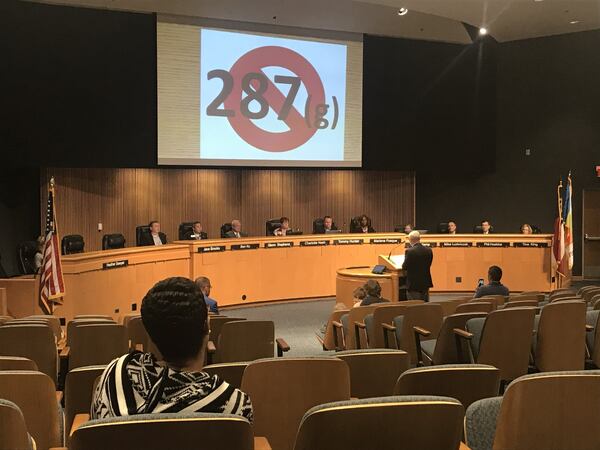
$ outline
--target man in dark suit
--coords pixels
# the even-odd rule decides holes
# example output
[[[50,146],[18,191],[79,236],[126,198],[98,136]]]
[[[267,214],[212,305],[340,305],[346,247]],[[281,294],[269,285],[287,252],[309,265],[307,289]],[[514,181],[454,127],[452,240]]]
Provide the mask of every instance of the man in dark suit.
[[[184,239],[189,240],[198,240],[207,239],[207,233],[203,232],[201,222],[197,221],[193,223],[191,232],[185,234]]]
[[[160,223],[157,221],[151,221],[149,224],[149,228],[148,232],[142,233],[140,240],[140,246],[166,245],[167,241],[166,235],[160,231]]]
[[[408,292],[407,293],[408,299],[429,301],[429,288],[433,287],[430,269],[433,258],[433,253],[431,248],[423,246],[420,242],[420,233],[417,231],[412,231],[408,236],[411,247],[406,250],[405,254],[405,258],[402,269],[406,271]]]
[[[228,232],[224,235],[228,238],[238,238],[247,237],[247,233],[242,232],[241,229],[241,223],[239,220],[235,219],[231,221],[232,230]]]

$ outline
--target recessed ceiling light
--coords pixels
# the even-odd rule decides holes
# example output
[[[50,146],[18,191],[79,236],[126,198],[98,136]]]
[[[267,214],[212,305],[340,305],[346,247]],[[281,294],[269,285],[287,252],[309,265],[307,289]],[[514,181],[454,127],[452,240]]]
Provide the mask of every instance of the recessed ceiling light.
[[[571,20],[569,23],[573,25],[576,24],[580,23],[580,21],[578,20]]]
[[[408,9],[403,7],[399,9],[397,14],[400,16],[403,16],[407,14],[408,13]]]
[[[488,32],[489,31],[485,28],[483,27],[479,29],[479,34],[483,36],[487,34]]]
[[[534,0],[534,2],[541,2],[545,0],[543,0]]]

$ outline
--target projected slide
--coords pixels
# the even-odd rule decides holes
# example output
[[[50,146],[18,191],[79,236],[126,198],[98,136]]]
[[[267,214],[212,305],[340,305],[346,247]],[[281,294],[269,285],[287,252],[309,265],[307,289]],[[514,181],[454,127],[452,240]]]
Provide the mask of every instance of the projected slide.
[[[303,40],[297,40],[203,29],[201,33],[200,81],[201,103],[200,146],[203,158],[248,160],[277,159],[340,161],[344,156],[344,117],[346,78],[346,46]]]
[[[213,29],[184,25],[158,23],[159,138],[159,164],[301,166],[361,166],[362,66],[362,43],[314,39]]]

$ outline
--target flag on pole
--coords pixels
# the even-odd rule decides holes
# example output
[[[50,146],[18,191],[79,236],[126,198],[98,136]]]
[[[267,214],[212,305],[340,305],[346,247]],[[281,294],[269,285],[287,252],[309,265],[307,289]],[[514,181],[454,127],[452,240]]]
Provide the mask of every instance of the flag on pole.
[[[49,184],[45,231],[45,238],[43,260],[41,268],[40,289],[40,305],[43,311],[47,314],[52,314],[55,304],[62,304],[62,299],[65,293],[60,253],[59,239],[55,211],[55,201],[54,178],[52,177]]]
[[[553,246],[552,257],[554,271],[562,274],[561,268],[561,264],[564,254],[564,229],[562,211],[563,213],[561,190],[563,186],[561,179],[557,187],[557,209],[558,215],[555,221],[553,241]]]
[[[570,171],[567,180],[567,184],[564,195],[563,210],[562,214],[564,226],[564,268],[562,273],[566,273],[566,267],[570,271],[573,267],[573,226],[572,203],[572,183],[571,174]]]

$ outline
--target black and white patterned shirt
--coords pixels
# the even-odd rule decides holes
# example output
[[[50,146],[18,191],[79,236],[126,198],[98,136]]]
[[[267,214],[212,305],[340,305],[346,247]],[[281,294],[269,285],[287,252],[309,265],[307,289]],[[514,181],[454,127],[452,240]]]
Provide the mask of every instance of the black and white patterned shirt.
[[[212,376],[203,372],[182,372],[159,365],[151,353],[133,352],[112,361],[104,371],[95,390],[91,410],[91,418],[96,419],[139,414],[158,413],[193,412],[222,413],[241,415],[252,421],[253,415],[252,405],[249,396],[216,376]]]

